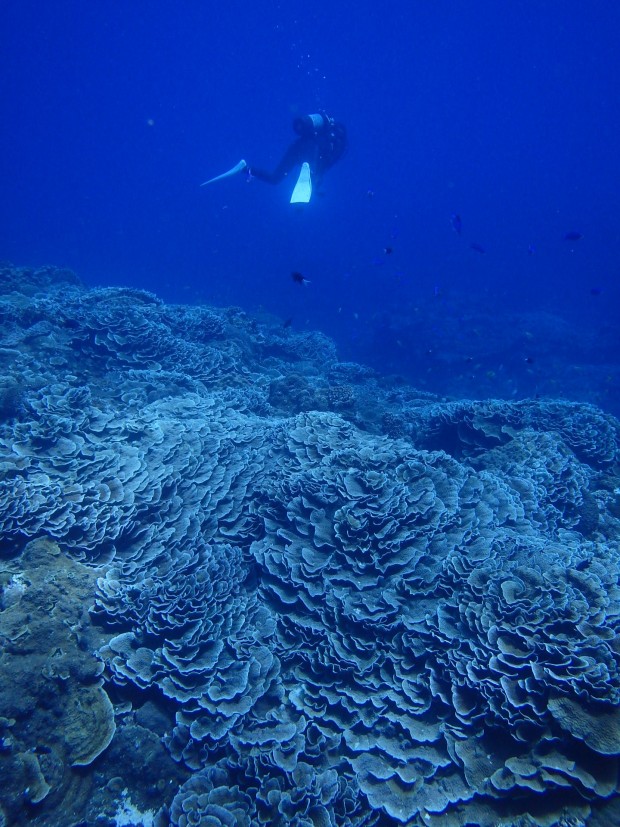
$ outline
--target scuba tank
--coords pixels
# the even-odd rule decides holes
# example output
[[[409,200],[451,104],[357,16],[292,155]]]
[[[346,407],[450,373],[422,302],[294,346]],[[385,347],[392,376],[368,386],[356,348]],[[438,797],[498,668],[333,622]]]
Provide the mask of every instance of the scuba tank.
[[[294,119],[293,124],[293,128],[296,133],[302,137],[311,136],[328,129],[333,123],[333,119],[330,118],[324,113],[317,113],[300,116]]]

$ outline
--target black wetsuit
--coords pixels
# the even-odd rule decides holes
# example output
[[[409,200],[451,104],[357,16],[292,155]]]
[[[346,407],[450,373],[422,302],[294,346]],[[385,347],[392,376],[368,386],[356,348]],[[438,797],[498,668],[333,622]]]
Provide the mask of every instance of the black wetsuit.
[[[347,141],[346,132],[344,125],[329,118],[322,112],[323,124],[319,129],[307,130],[289,146],[283,157],[273,172],[269,172],[252,166],[248,167],[248,174],[268,183],[279,184],[294,168],[299,167],[305,162],[309,163],[313,179],[319,184],[325,171],[341,158],[346,148]]]

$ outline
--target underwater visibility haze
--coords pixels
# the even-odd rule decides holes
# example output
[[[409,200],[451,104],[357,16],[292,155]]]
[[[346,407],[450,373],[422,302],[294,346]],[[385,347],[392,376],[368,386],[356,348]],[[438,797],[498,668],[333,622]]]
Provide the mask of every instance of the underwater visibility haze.
[[[57,827],[189,827],[193,825],[609,827],[620,824],[620,163],[619,3],[546,0],[369,3],[110,2],[7,0],[0,13],[0,824]]]

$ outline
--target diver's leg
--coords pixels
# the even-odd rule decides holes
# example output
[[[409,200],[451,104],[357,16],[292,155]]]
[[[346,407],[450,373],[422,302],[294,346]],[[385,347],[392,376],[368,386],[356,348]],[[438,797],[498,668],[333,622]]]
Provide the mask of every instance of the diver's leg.
[[[300,138],[290,146],[273,172],[269,172],[250,165],[248,169],[250,176],[272,184],[279,184],[288,175],[290,171],[304,160],[304,152],[305,142]]]
[[[250,165],[247,170],[249,177],[273,184],[279,184],[283,176],[277,176],[275,171],[271,172]]]

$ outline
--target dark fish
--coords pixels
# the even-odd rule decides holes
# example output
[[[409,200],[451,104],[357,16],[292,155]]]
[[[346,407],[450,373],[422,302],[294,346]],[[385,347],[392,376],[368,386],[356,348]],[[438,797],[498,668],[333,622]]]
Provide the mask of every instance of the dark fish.
[[[388,246],[384,248],[384,253],[387,255],[391,255],[393,251],[393,248]]]
[[[600,296],[602,292],[602,288],[598,287],[592,287],[590,290],[590,294],[593,296]]]
[[[535,254],[535,250],[534,246],[530,244],[529,246],[528,244],[528,249],[527,251],[529,255],[533,255]]]
[[[301,273],[297,271],[293,271],[291,274],[293,281],[301,286],[306,286],[310,284],[310,280],[306,279]]]
[[[525,356],[527,357],[524,357],[524,362],[527,364],[533,364],[534,362],[534,358],[529,356]]]
[[[481,254],[487,253],[484,247],[480,244],[476,242],[472,242],[470,245],[470,249],[471,249]]]
[[[583,238],[582,232],[574,231],[569,231],[563,236],[564,240],[569,241],[577,241]]]
[[[460,214],[452,214],[450,220],[453,228],[460,236],[462,229],[462,222]]]
[[[291,327],[292,323],[292,318],[289,317],[284,321],[282,325],[283,329],[287,329],[287,328]]]

